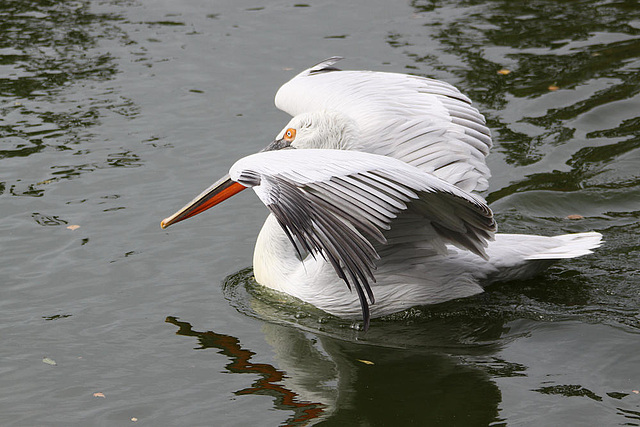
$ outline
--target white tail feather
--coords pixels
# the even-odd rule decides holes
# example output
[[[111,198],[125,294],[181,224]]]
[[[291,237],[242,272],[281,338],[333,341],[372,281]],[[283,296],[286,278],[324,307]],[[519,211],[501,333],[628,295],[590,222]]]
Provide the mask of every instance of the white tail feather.
[[[556,260],[572,258],[589,254],[602,243],[602,234],[595,232],[585,232],[551,237],[532,235],[504,234],[496,234],[494,241],[490,242],[487,251],[489,259],[484,268],[479,266],[478,273],[485,274],[485,283],[530,278],[547,268]]]
[[[602,242],[602,234],[595,232],[586,232],[584,233],[569,234],[551,237],[552,240],[556,246],[544,250],[538,253],[526,257],[527,260],[548,259],[561,259],[572,258],[585,255],[592,253],[592,250],[600,246]]]

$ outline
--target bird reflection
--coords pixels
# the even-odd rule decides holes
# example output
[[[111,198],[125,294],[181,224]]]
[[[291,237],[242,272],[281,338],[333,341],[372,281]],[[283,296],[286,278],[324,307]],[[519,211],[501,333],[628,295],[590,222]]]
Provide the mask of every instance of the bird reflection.
[[[327,423],[338,425],[487,425],[499,421],[498,406],[502,399],[500,390],[491,378],[491,373],[501,375],[521,375],[526,366],[505,371],[505,362],[491,356],[483,357],[472,349],[468,362],[463,357],[415,349],[388,348],[349,341],[305,331],[292,327],[266,322],[262,329],[266,341],[274,349],[277,366],[250,361],[255,353],[242,347],[238,338],[210,331],[203,332],[195,331],[189,323],[168,316],[166,321],[178,327],[177,335],[197,337],[201,349],[215,348],[231,360],[225,367],[231,373],[252,373],[260,377],[252,386],[235,392],[236,395],[267,395],[275,398],[274,409],[294,412],[282,425],[291,426],[307,426]]]
[[[320,403],[301,400],[298,394],[281,385],[286,373],[277,369],[270,364],[250,362],[251,358],[255,353],[242,347],[237,337],[221,334],[211,331],[202,332],[193,330],[191,324],[181,321],[174,317],[168,316],[165,321],[178,327],[177,335],[197,337],[202,349],[213,348],[221,350],[220,352],[232,360],[226,367],[231,373],[246,373],[255,374],[260,377],[252,386],[235,392],[236,395],[267,395],[275,398],[275,408],[283,410],[293,411],[294,415],[287,419],[283,426],[299,426],[308,425],[309,422],[322,416],[326,406]]]

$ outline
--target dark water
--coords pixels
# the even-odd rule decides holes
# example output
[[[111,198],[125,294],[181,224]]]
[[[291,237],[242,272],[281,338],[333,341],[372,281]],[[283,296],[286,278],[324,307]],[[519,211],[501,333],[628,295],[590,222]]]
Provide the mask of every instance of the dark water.
[[[0,294],[0,425],[312,425],[640,425],[640,30],[640,6],[634,1],[512,1],[306,2],[0,1],[0,207],[1,211]],[[488,197],[504,231],[544,234],[598,230],[607,241],[594,255],[560,263],[536,280],[498,284],[479,297],[414,310],[374,322],[365,336],[351,324],[263,291],[251,281],[250,265],[254,239],[267,212],[253,194],[242,194],[211,212],[167,231],[160,230],[158,222],[224,173],[234,160],[262,148],[289,119],[272,106],[275,89],[299,71],[331,55],[345,56],[344,68],[407,72],[447,80],[469,95],[489,120],[496,144],[488,161],[493,173]]]

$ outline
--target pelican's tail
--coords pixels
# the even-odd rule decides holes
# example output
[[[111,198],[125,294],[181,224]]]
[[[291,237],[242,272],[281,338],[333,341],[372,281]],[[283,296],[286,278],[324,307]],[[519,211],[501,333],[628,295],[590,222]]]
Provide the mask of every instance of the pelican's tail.
[[[580,233],[561,235],[548,238],[553,243],[550,245],[546,245],[537,252],[526,257],[527,260],[541,260],[539,259],[553,260],[578,257],[592,253],[592,250],[600,246],[602,242],[602,234],[595,232]],[[536,238],[541,236],[532,236]]]
[[[586,232],[584,233],[569,234],[550,237],[531,235],[507,234],[496,234],[494,241],[490,242],[487,252],[492,271],[487,275],[490,282],[529,278],[546,268],[557,260],[577,257],[589,254],[602,243],[602,234],[595,232]]]

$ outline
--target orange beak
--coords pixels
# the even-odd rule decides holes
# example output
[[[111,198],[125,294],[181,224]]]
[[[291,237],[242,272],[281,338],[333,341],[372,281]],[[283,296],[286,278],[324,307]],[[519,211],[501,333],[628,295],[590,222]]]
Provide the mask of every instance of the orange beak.
[[[162,220],[161,225],[163,229],[173,224],[189,218],[198,214],[214,206],[245,189],[246,187],[230,179],[229,175],[226,175],[204,191],[181,209],[169,217]]]

